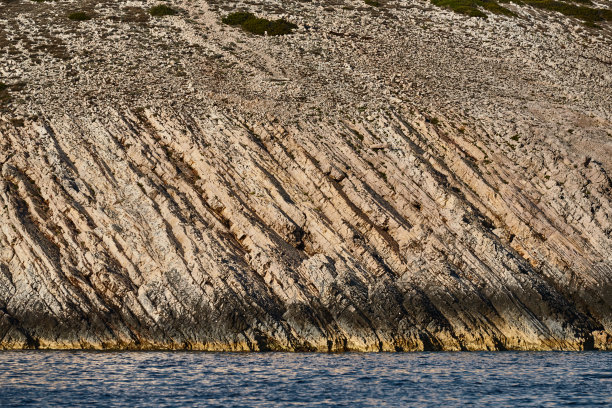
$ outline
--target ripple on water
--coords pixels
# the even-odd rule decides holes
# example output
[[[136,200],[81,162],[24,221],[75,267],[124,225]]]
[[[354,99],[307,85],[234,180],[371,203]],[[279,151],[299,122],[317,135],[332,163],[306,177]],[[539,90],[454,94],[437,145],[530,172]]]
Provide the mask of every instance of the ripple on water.
[[[370,407],[405,406],[552,406],[612,406],[612,353],[598,352],[566,353],[544,352],[540,353],[514,352],[360,354],[238,353],[158,352],[62,352],[22,351],[18,352],[0,352],[0,406],[155,406],[166,407],[189,406],[249,407],[326,406]]]

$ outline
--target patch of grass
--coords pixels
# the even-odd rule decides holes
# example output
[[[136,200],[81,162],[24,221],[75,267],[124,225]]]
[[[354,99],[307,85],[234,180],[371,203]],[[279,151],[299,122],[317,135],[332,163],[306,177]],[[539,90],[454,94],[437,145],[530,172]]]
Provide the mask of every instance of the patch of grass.
[[[487,18],[487,14],[483,10],[483,9],[492,13],[501,15],[514,16],[515,14],[508,9],[499,5],[497,1],[493,0],[430,0],[434,5],[452,10],[460,14],[466,15],[473,17]]]
[[[268,20],[264,18],[260,18],[251,13],[245,12],[236,12],[225,16],[222,20],[223,23],[234,26],[240,26],[245,31],[258,35],[266,35],[274,36],[291,34],[293,30],[298,26],[283,19],[273,20]]]
[[[70,20],[77,21],[86,21],[91,19],[91,16],[84,12],[74,12],[70,14],[69,13],[68,17]]]
[[[494,1],[490,0],[484,1],[481,0],[483,4],[480,6],[482,7],[486,10],[494,14],[509,16],[516,16],[516,14],[510,10],[500,5]],[[500,3],[504,3],[508,1],[500,1]]]
[[[8,85],[5,84],[0,82],[0,106],[4,105],[10,101],[11,97],[8,91]]]
[[[485,13],[478,9],[477,5],[474,1],[470,0],[431,0],[432,4],[436,5],[436,6],[449,9],[457,13],[465,15],[472,17],[476,17],[487,18],[487,15]]]
[[[516,16],[514,12],[500,5],[499,3],[507,3],[510,1],[518,5],[526,5],[543,10],[558,12],[570,17],[573,17],[583,21],[587,25],[594,27],[598,27],[593,23],[604,21],[612,21],[612,10],[608,9],[592,8],[584,5],[592,4],[591,0],[564,0],[560,1],[556,0],[430,0],[432,4],[455,11],[457,13],[473,17],[487,18],[486,11],[499,15]],[[579,3],[583,5],[573,4]]]
[[[612,10],[608,9],[599,9],[576,5],[564,2],[553,0],[512,0],[519,4],[529,5],[535,8],[546,10],[559,12],[567,16],[573,17],[588,23],[593,23],[603,21],[612,21]]]
[[[248,20],[257,17],[253,14],[248,12],[236,12],[228,15],[222,18],[222,23],[234,26],[238,26],[241,25]]]
[[[290,34],[293,29],[297,28],[297,25],[294,24],[282,19],[271,21],[260,18],[248,20],[242,25],[243,29],[254,34],[263,35],[267,32],[268,34],[273,36]]]
[[[164,4],[159,4],[155,6],[154,6],[149,9],[149,14],[154,17],[160,17],[176,15],[178,12],[175,10]]]
[[[11,119],[10,121],[13,126],[18,127],[24,127],[25,125],[25,121],[22,119]]]

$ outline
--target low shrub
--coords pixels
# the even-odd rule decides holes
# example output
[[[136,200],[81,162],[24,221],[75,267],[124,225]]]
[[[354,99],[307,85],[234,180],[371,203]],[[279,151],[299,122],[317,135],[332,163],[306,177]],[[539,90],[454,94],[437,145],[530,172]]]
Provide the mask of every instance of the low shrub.
[[[9,102],[11,98],[9,93],[8,91],[8,87],[5,83],[0,83],[0,106],[4,104]]]
[[[225,16],[222,20],[223,23],[228,25],[237,26],[241,25],[248,20],[256,18],[252,13],[246,12],[235,12]]]
[[[267,34],[273,36],[290,34],[294,28],[298,28],[296,25],[281,19],[272,21],[262,18],[253,18],[247,20],[241,25],[244,30],[251,33],[259,35],[263,35]]]
[[[69,13],[68,17],[70,20],[77,21],[86,21],[91,19],[91,16],[84,12],[74,12],[70,14]]]
[[[236,12],[225,16],[222,20],[223,23],[234,26],[240,26],[245,31],[258,35],[266,35],[275,36],[291,34],[293,30],[298,26],[283,19],[272,20],[268,20],[264,18],[260,18],[251,13],[245,12]]]
[[[515,14],[508,9],[499,5],[496,1],[492,0],[430,0],[434,5],[452,10],[460,14],[469,15],[467,16],[474,17],[487,18],[486,14],[482,9],[489,11],[495,14],[498,14],[511,16]]]
[[[585,22],[592,23],[600,21],[612,21],[612,10],[606,9],[591,8],[584,6],[579,6],[559,1],[551,0],[513,0],[518,4],[525,4],[537,8],[546,10],[559,12],[565,15],[579,19]]]
[[[178,13],[177,11],[164,4],[158,4],[158,5],[151,7],[149,10],[150,15],[156,17],[161,17],[175,15]]]
[[[584,5],[592,4],[590,0],[572,0],[583,5],[573,4],[567,1],[549,0],[430,0],[434,5],[452,10],[458,13],[474,17],[487,18],[486,11],[496,14],[511,16],[515,16],[515,13],[499,4],[511,1],[516,4],[521,5],[527,5],[535,8],[562,13],[567,16],[576,18],[592,26],[594,22],[605,21],[612,21],[612,10],[608,9],[588,7]]]

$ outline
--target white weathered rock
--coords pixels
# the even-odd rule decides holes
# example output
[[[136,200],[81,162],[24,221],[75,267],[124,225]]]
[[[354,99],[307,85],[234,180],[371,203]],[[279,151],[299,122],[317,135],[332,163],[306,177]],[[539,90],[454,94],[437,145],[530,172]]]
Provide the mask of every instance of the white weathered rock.
[[[128,2],[96,3],[94,19],[80,24],[63,18],[75,5],[71,2],[40,3],[19,1],[0,3],[1,81],[9,85],[10,102],[3,102],[0,127],[0,347],[255,350],[584,349],[612,349],[612,205],[610,27],[604,26],[599,36],[551,23],[547,32],[516,19],[498,17],[483,21],[461,17],[417,2],[410,8],[390,3],[377,12],[357,7],[332,13],[302,2],[284,2],[277,13],[302,25],[292,37],[254,37],[222,24],[214,3],[174,1],[181,15],[149,21],[144,9],[153,3]]]

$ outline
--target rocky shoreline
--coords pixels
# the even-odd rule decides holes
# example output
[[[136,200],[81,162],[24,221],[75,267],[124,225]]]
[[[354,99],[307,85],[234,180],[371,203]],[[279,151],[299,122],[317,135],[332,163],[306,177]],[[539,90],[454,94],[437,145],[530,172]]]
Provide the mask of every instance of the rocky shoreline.
[[[36,2],[16,0],[0,3],[0,170],[0,348],[251,351],[612,350],[612,94],[612,29],[606,22],[597,30],[563,16],[513,5],[518,15],[469,18],[420,2],[386,2],[375,9],[356,2],[230,4],[178,1],[169,3],[178,14],[154,19],[147,12],[153,2]],[[221,23],[222,15],[237,8],[296,23],[295,33],[283,37],[257,36]],[[65,18],[78,8],[93,18],[78,22]]]

